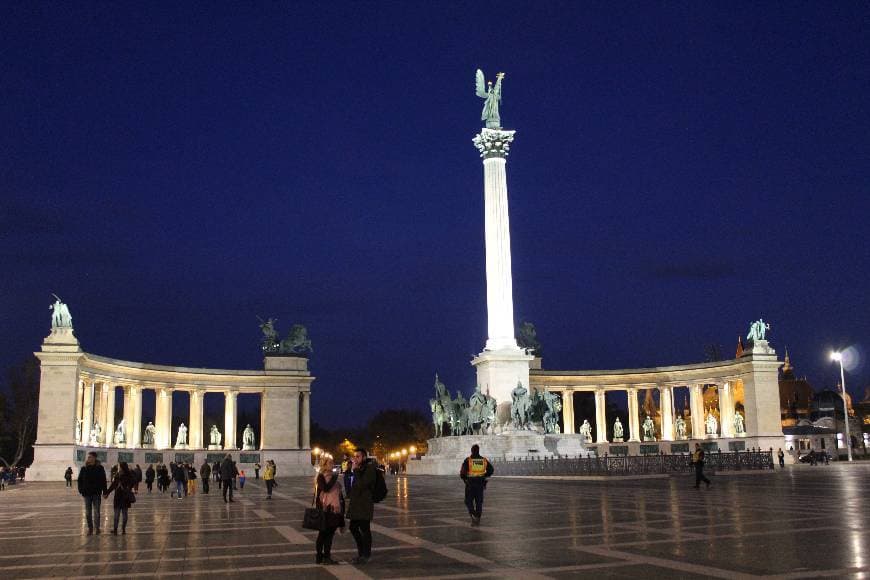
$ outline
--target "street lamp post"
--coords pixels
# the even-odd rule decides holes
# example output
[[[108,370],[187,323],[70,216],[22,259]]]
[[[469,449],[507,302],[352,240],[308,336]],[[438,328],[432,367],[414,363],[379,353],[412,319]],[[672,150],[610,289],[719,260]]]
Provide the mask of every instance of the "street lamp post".
[[[849,422],[848,408],[846,394],[842,352],[831,352],[831,359],[839,363],[841,377],[842,397],[844,413],[845,431],[845,441],[848,457],[848,461],[853,461]]]

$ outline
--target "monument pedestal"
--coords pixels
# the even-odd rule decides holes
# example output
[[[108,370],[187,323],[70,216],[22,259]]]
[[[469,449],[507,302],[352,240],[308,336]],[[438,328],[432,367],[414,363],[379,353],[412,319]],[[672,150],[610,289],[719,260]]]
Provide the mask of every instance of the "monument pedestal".
[[[481,388],[481,392],[495,398],[498,403],[496,421],[499,426],[510,422],[511,391],[520,383],[529,390],[529,366],[534,357],[519,347],[509,347],[497,350],[485,350],[470,362],[477,369],[477,382]]]
[[[208,450],[222,450],[222,449],[221,445],[215,444],[211,444],[208,446]]]

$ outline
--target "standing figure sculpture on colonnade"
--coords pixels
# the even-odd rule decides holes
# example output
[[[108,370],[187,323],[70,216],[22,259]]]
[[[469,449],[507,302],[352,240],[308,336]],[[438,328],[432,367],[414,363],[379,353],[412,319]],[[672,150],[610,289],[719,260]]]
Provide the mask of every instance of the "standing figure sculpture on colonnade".
[[[94,423],[93,427],[90,433],[90,445],[95,446],[99,444],[102,438],[102,429],[99,423]]]
[[[745,424],[743,415],[739,411],[735,411],[734,420],[733,418],[735,435],[745,435]]]
[[[220,447],[222,435],[216,425],[213,424],[210,430],[210,447],[214,447],[218,448]]]
[[[655,426],[653,421],[651,417],[647,415],[642,425],[644,441],[656,441],[655,432]]]
[[[675,422],[676,431],[678,440],[682,440],[687,438],[687,431],[686,422],[682,416],[678,416]]]
[[[61,328],[72,328],[72,318],[68,307],[56,294],[52,294],[56,299],[54,303],[49,307],[52,312],[52,329]]]
[[[255,450],[255,435],[253,430],[250,424],[248,424],[243,432],[243,450]]]
[[[619,417],[616,417],[613,428],[613,442],[623,442],[624,436],[624,429]]]
[[[144,430],[143,443],[145,445],[154,445],[156,437],[156,428],[150,420]]]
[[[763,319],[759,319],[759,320],[751,323],[750,329],[746,339],[754,341],[757,340],[762,341],[766,340],[765,338],[767,330],[770,330],[770,324],[763,321]]]
[[[578,431],[582,438],[585,443],[592,443],[592,429],[588,419],[584,419],[582,424]],[[616,436],[616,430],[617,424],[614,427],[614,436]],[[620,430],[622,425],[619,425]],[[620,438],[621,436],[621,430],[620,432]]]
[[[119,423],[118,423],[115,434],[115,442],[119,444],[125,443],[125,422],[123,417]]]
[[[187,445],[188,430],[184,423],[181,423],[178,430],[176,443],[176,447],[181,447]]]
[[[705,421],[706,431],[706,435],[713,435],[717,434],[718,428],[718,421],[712,413],[713,412],[709,412]]]

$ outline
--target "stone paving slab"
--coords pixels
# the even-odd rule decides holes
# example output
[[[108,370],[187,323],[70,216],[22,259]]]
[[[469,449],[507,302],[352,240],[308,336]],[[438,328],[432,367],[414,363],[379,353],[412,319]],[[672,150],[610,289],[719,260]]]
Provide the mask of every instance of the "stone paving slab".
[[[494,478],[487,489],[482,526],[471,527],[463,505],[463,484],[457,477],[388,477],[389,497],[375,509],[373,560],[365,566],[319,566],[314,563],[314,532],[301,529],[302,510],[311,502],[312,478],[281,478],[274,499],[266,501],[262,483],[251,479],[228,506],[217,493],[196,495],[180,500],[141,490],[125,536],[111,536],[111,500],[102,504],[103,535],[86,537],[82,503],[75,491],[53,483],[25,483],[0,493],[0,572],[3,578],[128,578],[132,577],[235,578],[262,576],[323,579],[417,578],[753,578],[870,577],[870,465],[835,465],[715,478],[711,489],[693,490],[691,477],[591,480]],[[346,563],[356,554],[351,535],[336,535],[333,556]]]

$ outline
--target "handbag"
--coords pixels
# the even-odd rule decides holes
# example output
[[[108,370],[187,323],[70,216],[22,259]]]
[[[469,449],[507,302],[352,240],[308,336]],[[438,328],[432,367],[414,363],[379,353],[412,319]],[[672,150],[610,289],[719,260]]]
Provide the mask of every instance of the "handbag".
[[[325,513],[322,509],[315,507],[306,508],[304,513],[302,527],[305,529],[320,531],[326,527],[325,520]]]

